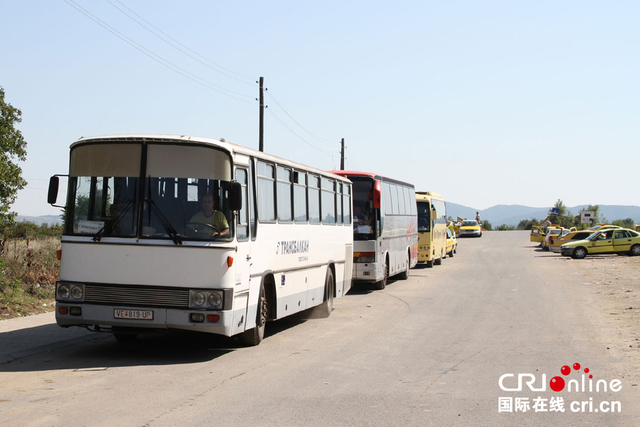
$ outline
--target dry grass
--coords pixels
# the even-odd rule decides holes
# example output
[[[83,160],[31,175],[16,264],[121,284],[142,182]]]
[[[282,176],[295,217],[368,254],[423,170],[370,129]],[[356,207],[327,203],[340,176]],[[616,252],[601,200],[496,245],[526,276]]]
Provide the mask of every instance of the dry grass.
[[[3,239],[0,243],[0,319],[4,319],[49,311],[54,308],[54,299],[55,283],[59,277],[59,262],[55,253],[60,247],[60,239],[53,237],[46,237],[37,239]]]

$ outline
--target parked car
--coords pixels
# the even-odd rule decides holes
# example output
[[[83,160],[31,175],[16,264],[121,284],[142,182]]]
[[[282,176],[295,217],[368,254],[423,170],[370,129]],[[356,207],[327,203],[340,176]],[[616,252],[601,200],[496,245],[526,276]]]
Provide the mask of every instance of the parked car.
[[[456,252],[457,254],[457,241],[456,237],[454,233],[449,226],[446,230],[447,236],[446,249],[446,253],[449,257],[453,257]]]
[[[606,254],[615,253],[622,254],[626,253],[633,256],[640,256],[640,233],[630,229],[618,228],[614,229],[602,229],[594,233],[586,239],[563,244],[560,248],[562,256],[570,256],[576,259],[583,259],[586,255],[599,254]]]
[[[571,230],[560,226],[549,226],[546,230],[545,236],[541,243],[541,246],[543,250],[549,251],[550,243],[553,239],[559,238],[569,233]]]
[[[461,224],[459,232],[459,237],[468,237],[466,236],[475,237],[482,237],[482,230],[480,226],[476,220],[464,220]]]
[[[585,239],[595,232],[590,230],[580,230],[576,231],[572,231],[565,235],[558,238],[551,238],[549,244],[548,249],[553,252],[560,253],[560,249],[561,245],[574,241],[581,240]]]

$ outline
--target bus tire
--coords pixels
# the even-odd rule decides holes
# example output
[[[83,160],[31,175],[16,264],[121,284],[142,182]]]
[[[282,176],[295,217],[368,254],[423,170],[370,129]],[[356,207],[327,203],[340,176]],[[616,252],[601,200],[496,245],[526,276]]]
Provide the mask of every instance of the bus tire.
[[[443,254],[441,252],[441,254],[439,258],[434,260],[434,264],[437,265],[441,265],[442,263]]]
[[[400,279],[402,280],[406,280],[409,278],[410,262],[410,255],[408,252],[406,260],[406,270],[402,272],[399,276]]]
[[[430,260],[426,262],[426,266],[429,268],[432,268],[434,264],[433,260]]]
[[[329,317],[333,309],[334,287],[335,283],[332,270],[329,266],[325,281],[323,303],[316,307],[313,317],[318,318],[325,318]]]
[[[249,346],[258,346],[264,338],[266,324],[268,313],[268,303],[265,292],[264,283],[261,283],[260,292],[258,302],[258,307],[256,315],[256,326],[242,333],[240,338],[243,343]]]
[[[385,289],[387,284],[389,273],[388,261],[385,262],[385,263],[383,279],[379,281],[374,283],[374,289],[378,290],[382,290]]]

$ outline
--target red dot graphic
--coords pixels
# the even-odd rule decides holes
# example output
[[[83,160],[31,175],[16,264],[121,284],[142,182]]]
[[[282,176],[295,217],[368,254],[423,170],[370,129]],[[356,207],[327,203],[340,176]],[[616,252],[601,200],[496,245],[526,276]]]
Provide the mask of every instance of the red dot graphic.
[[[566,365],[564,365],[561,369],[561,373],[566,376],[567,375],[569,375],[571,371],[570,367]]]
[[[575,363],[573,366],[574,370],[580,370],[581,365],[579,363]]]
[[[592,379],[593,377],[593,375],[589,375],[589,378]]]
[[[585,368],[584,371],[585,373],[589,373],[590,372],[589,368]]]
[[[558,392],[559,392],[564,389],[565,385],[565,381],[562,377],[556,376],[551,379],[550,383],[550,387],[553,391]]]

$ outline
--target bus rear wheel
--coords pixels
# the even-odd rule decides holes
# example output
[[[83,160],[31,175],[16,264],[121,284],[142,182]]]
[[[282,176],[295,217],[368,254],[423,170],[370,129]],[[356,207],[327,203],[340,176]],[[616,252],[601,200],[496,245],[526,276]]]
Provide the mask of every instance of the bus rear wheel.
[[[268,304],[263,283],[261,285],[256,316],[256,325],[254,328],[247,330],[241,334],[241,341],[248,346],[257,346],[264,339],[265,329],[268,313]]]
[[[314,309],[313,317],[320,318],[324,318],[329,317],[333,309],[334,285],[334,279],[332,269],[328,268],[326,277],[325,282],[323,303],[318,306]]]
[[[407,253],[406,262],[406,270],[401,273],[400,275],[400,279],[402,280],[406,280],[409,278],[410,262],[410,255],[411,254]]]

